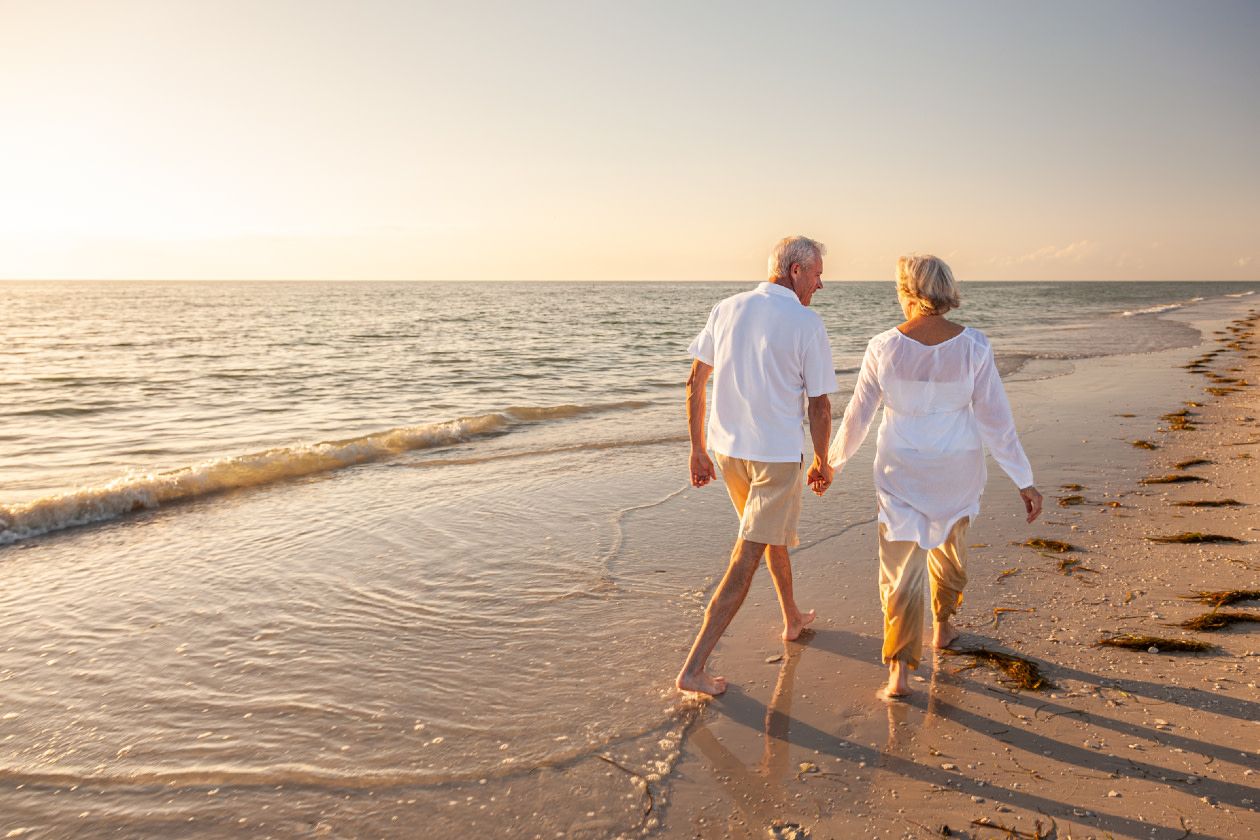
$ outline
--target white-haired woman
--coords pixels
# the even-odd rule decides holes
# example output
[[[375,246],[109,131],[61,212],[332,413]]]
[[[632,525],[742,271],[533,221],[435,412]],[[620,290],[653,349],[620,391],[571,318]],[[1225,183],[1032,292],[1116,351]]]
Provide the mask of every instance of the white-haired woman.
[[[906,322],[875,337],[868,344],[855,390],[829,452],[829,462],[837,474],[860,446],[882,401],[885,413],[879,429],[874,475],[879,511],[880,594],[885,618],[882,658],[889,668],[888,697],[909,695],[908,669],[917,669],[922,654],[924,585],[930,577],[934,626],[934,647],[945,648],[960,635],[950,620],[958,608],[967,579],[965,535],[971,518],[977,514],[986,476],[984,445],[1020,490],[1030,524],[1041,513],[1042,497],[1033,485],[1032,470],[1020,444],[989,341],[983,333],[949,321],[943,316],[961,303],[953,274],[944,262],[927,254],[899,258],[895,285]]]

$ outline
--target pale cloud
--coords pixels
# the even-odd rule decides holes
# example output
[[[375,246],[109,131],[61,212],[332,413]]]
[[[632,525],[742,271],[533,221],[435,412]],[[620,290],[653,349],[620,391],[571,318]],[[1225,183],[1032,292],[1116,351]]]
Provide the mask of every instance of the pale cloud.
[[[1237,260],[1236,263],[1240,268],[1245,268],[1252,262],[1253,258],[1250,256],[1244,257]]]
[[[1060,261],[1067,262],[1077,262],[1096,251],[1100,245],[1089,240],[1083,240],[1062,247],[1053,245],[1044,247],[1033,252],[1013,259],[1013,264],[1034,263],[1043,263]]]

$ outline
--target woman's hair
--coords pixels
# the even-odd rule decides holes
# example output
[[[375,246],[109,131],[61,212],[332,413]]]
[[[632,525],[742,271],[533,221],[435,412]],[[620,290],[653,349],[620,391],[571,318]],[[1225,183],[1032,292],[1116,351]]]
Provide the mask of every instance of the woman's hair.
[[[932,255],[913,254],[900,257],[897,263],[897,289],[924,315],[942,315],[959,306],[961,301],[957,285],[951,270],[943,261]]]

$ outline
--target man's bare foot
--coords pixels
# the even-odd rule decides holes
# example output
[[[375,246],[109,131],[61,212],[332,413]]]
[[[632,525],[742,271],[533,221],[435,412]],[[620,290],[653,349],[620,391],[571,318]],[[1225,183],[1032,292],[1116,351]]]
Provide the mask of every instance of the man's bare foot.
[[[889,665],[889,681],[884,693],[887,698],[902,698],[910,696],[912,692],[908,680],[908,674],[909,668],[906,662],[899,660],[893,660]]]
[[[711,677],[702,670],[697,674],[688,674],[685,670],[679,674],[676,683],[677,688],[682,691],[701,693],[716,696],[722,694],[727,689],[727,681],[721,677]]]
[[[799,637],[802,631],[806,626],[814,621],[817,616],[816,610],[810,610],[803,613],[798,611],[796,620],[785,623],[785,628],[782,638],[786,641],[794,641]]]
[[[960,637],[961,633],[948,619],[943,622],[934,622],[934,633],[933,644],[936,649],[946,649]]]

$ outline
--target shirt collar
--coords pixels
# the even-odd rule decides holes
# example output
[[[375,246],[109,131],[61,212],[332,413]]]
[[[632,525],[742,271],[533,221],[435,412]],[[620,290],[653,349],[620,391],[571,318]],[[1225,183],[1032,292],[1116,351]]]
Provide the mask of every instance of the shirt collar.
[[[764,281],[759,285],[759,290],[764,290],[773,295],[786,296],[791,298],[799,303],[799,299],[795,293],[785,287],[776,284],[771,281]]]

